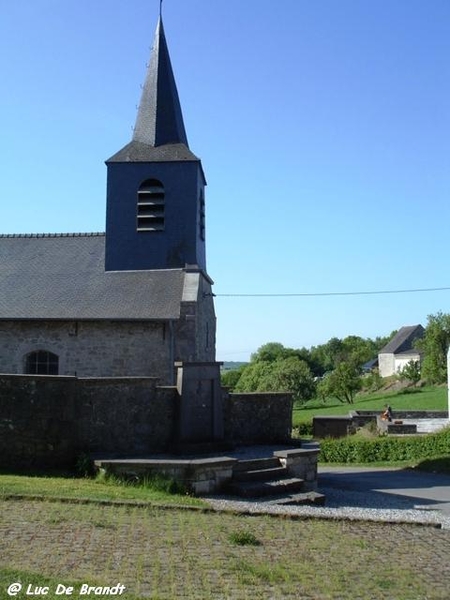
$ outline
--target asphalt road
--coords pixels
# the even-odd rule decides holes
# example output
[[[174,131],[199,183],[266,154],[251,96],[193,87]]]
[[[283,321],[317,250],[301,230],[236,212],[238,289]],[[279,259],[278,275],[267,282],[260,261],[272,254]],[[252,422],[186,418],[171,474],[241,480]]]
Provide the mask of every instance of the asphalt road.
[[[319,490],[321,486],[346,491],[356,491],[367,495],[368,500],[379,495],[383,496],[386,501],[398,499],[409,500],[414,506],[423,510],[438,510],[450,517],[450,476],[416,471],[412,469],[402,469],[355,467],[319,467]]]

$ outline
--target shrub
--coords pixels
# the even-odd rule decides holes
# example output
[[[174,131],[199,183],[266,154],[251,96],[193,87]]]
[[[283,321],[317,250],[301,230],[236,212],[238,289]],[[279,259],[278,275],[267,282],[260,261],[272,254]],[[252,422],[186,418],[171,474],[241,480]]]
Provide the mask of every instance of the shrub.
[[[361,382],[362,380],[362,387],[363,391],[368,392],[375,392],[379,390],[383,387],[384,382],[377,369],[375,369],[368,374],[363,376]]]
[[[420,362],[416,360],[410,360],[402,369],[399,374],[400,379],[409,381],[413,383],[417,383],[420,381],[421,375]]]
[[[298,434],[300,437],[303,436],[312,436],[313,434],[313,422],[311,421],[304,421],[306,422],[301,422],[298,426]]]
[[[351,437],[336,439],[327,438],[321,441],[320,458],[321,462],[342,463],[364,463],[415,460],[420,460],[442,455],[450,454],[450,426],[434,434],[406,437],[394,437],[384,436],[373,439],[366,439]]]

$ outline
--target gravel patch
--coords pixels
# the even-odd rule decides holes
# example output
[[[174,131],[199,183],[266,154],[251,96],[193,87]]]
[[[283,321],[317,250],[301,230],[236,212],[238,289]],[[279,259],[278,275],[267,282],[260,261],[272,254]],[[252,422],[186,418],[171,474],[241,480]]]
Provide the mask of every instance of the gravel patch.
[[[326,499],[325,506],[297,505],[276,505],[276,499],[271,498],[245,499],[222,495],[215,495],[204,498],[214,510],[226,510],[252,514],[269,514],[308,518],[313,517],[324,519],[364,521],[396,523],[411,523],[439,527],[450,531],[450,516],[441,512],[437,506],[421,504],[419,498],[413,498],[370,490],[358,491],[353,489],[349,490],[321,484],[319,479],[319,492],[325,495]],[[240,447],[233,452],[226,454],[241,460],[259,458],[270,455],[276,450],[286,449],[291,446],[260,446]],[[302,447],[309,446],[304,443]]]
[[[362,492],[338,490],[330,487],[321,487],[320,492],[326,495],[326,506],[305,506],[277,505],[275,499],[262,499],[246,500],[223,496],[218,496],[203,498],[216,510],[224,510],[240,512],[250,514],[269,514],[308,518],[313,517],[323,519],[365,521],[393,523],[408,523],[438,527],[444,529],[450,529],[450,517],[443,514],[436,509],[431,510],[425,506],[419,509],[416,503],[406,498],[393,497],[386,494],[374,492]]]

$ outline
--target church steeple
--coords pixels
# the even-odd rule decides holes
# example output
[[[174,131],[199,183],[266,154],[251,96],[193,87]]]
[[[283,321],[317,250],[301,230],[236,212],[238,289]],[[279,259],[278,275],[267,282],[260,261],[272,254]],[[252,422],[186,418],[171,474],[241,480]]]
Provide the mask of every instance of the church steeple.
[[[162,18],[160,15],[157,26],[150,61],[148,66],[132,140],[143,143],[154,147],[169,144],[181,143],[188,146],[181,108],[165,36]]]
[[[205,241],[205,179],[200,160],[189,150],[181,109],[162,22],[160,14],[132,140],[107,161],[108,173],[105,260],[106,271],[125,270],[146,270],[184,268],[194,266],[206,272]]]

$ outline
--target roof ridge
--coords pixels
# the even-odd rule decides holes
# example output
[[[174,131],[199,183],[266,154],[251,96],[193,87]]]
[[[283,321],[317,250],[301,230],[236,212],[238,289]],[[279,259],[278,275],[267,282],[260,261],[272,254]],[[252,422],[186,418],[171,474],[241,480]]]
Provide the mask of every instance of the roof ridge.
[[[77,237],[90,237],[105,236],[105,232],[81,232],[77,233],[22,233],[4,234],[0,234],[0,238],[42,238]]]

